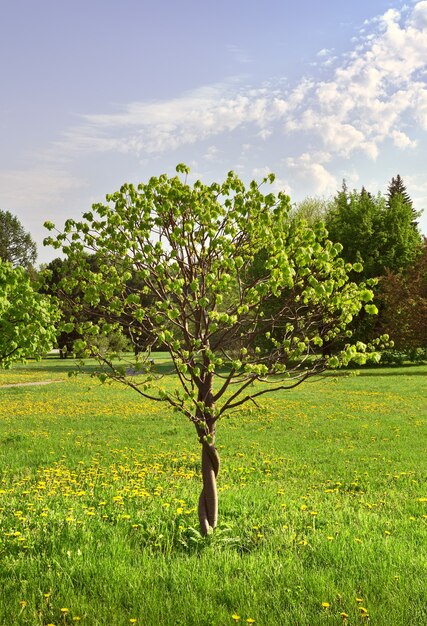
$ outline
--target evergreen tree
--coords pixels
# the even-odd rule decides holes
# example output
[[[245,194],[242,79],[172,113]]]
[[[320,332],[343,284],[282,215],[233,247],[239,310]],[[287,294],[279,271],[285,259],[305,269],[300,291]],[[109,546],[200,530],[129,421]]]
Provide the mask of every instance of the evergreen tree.
[[[396,177],[392,177],[391,181],[388,186],[387,195],[387,206],[390,206],[396,196],[400,196],[402,200],[413,212],[412,225],[416,228],[418,224],[417,220],[418,214],[415,210],[413,206],[413,202],[407,191],[406,187],[401,177],[398,173]]]
[[[389,183],[387,192],[388,204],[392,198],[397,194],[401,194],[403,201],[413,208],[413,204],[412,200],[409,195],[403,180],[398,173],[397,176],[392,178],[391,182]]]
[[[343,247],[342,256],[347,262],[354,263],[363,262],[364,266],[363,278],[370,278],[379,275],[382,269],[382,263],[379,257],[378,242],[378,229],[385,206],[385,200],[379,195],[373,196],[363,187],[361,191],[354,190],[349,192],[344,180],[342,187],[335,197],[325,220],[329,236],[333,241],[341,243]]]
[[[21,266],[28,269],[34,264],[37,256],[36,246],[29,233],[25,232],[24,228],[18,219],[8,211],[4,211],[0,210],[0,260],[11,263],[14,267]]]

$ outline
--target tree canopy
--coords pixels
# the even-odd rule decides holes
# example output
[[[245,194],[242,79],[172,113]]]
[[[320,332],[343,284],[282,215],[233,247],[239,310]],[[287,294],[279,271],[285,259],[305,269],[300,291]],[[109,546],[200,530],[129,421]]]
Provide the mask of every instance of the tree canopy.
[[[14,266],[22,266],[26,268],[30,267],[35,263],[37,256],[36,245],[32,239],[30,234],[26,232],[17,217],[8,211],[0,211],[0,259],[6,262],[10,262]]]
[[[73,273],[62,280],[61,288],[72,294],[78,284],[82,295],[75,298],[76,311],[95,306],[102,312],[98,321],[75,322],[84,339],[78,341],[78,349],[97,355],[108,368],[104,374],[123,382],[145,397],[167,403],[193,423],[202,448],[203,488],[199,503],[199,516],[202,533],[216,526],[217,514],[216,476],[219,468],[219,457],[215,446],[216,424],[223,415],[267,393],[291,388],[329,367],[336,367],[354,361],[361,363],[377,355],[363,343],[352,344],[347,327],[363,307],[369,313],[376,313],[371,285],[352,283],[348,275],[351,267],[340,258],[341,245],[330,241],[322,224],[309,228],[305,223],[290,218],[291,200],[284,194],[262,193],[262,185],[253,181],[247,188],[232,171],[222,184],[187,183],[188,167],[181,165],[176,169],[183,177],[162,175],[136,186],[128,184],[86,213],[81,221],[67,220],[64,231],[45,241],[68,255]],[[95,338],[101,333],[107,334],[120,325],[127,327],[134,344],[145,351],[131,364],[119,366],[110,357],[97,353]],[[149,363],[151,347],[160,343],[169,352],[180,384],[178,388],[165,387]],[[96,272],[81,259],[88,250],[98,258]],[[269,309],[266,305],[274,297],[282,300],[283,305]],[[271,175],[262,181],[265,186],[275,178]],[[262,347],[255,341],[260,335],[265,339]],[[255,272],[254,265],[260,257],[264,259]],[[49,222],[47,228],[54,231],[54,225]],[[362,269],[356,262],[352,269]],[[129,376],[129,370],[140,376]]]
[[[11,263],[7,263],[0,260],[0,368],[7,368],[15,361],[23,360],[29,358],[39,358],[51,349],[56,337],[55,323],[59,320],[57,310],[49,298],[36,292],[31,285],[29,276],[22,267],[13,267]]]
[[[335,197],[325,215],[325,222],[330,238],[341,243],[343,247],[342,255],[349,262],[364,262],[363,278],[382,276],[386,270],[398,272],[411,265],[420,252],[422,240],[421,235],[414,220],[415,213],[401,178],[398,176],[389,187],[388,199],[379,193],[375,197],[365,189],[349,191],[345,183]]]

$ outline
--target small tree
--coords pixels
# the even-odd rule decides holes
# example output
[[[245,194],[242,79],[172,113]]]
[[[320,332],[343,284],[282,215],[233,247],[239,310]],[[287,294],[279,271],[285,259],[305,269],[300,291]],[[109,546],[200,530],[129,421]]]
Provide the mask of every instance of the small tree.
[[[0,259],[4,261],[12,263],[13,266],[22,266],[28,269],[34,264],[37,256],[36,246],[29,233],[25,232],[24,228],[17,217],[13,216],[9,211],[0,211]]]
[[[22,267],[13,268],[11,264],[0,261],[0,368],[7,368],[15,361],[23,360],[27,358],[38,358],[51,349],[56,337],[56,330],[54,325],[58,320],[58,314],[50,299],[34,291],[27,274]]]
[[[75,307],[95,306],[103,308],[103,319],[79,325],[79,330],[89,338],[78,345],[96,355],[89,335],[108,334],[114,327],[126,324],[135,343],[146,350],[130,367],[141,376],[127,376],[128,368],[118,366],[107,356],[97,355],[108,368],[100,377],[109,376],[124,383],[149,400],[167,403],[193,423],[202,449],[202,469],[203,487],[199,501],[199,518],[202,534],[217,525],[217,495],[216,480],[220,461],[215,445],[216,425],[224,414],[267,393],[293,388],[309,377],[352,360],[363,362],[372,355],[365,344],[346,345],[333,355],[322,354],[322,343],[342,342],[348,325],[363,306],[369,312],[375,312],[372,292],[366,285],[350,283],[347,272],[349,268],[339,256],[342,247],[327,240],[323,225],[312,228],[289,218],[290,200],[284,193],[264,195],[255,181],[247,189],[232,171],[222,184],[203,185],[199,180],[191,187],[187,182],[188,168],[181,164],[176,170],[186,178],[161,176],[137,187],[126,184],[117,192],[107,197],[108,204],[95,204],[79,223],[68,219],[63,233],[46,239],[46,243],[61,249],[74,262],[86,249],[97,255],[98,267],[96,273],[83,263],[70,263],[75,272],[61,283],[70,293],[78,282],[83,294]],[[150,349],[161,343],[170,353],[179,386],[165,389],[150,364]],[[284,305],[265,313],[268,299],[282,296]],[[266,346],[256,347],[255,338],[264,336]],[[255,259],[264,258],[261,268],[253,269]],[[262,183],[273,182],[274,176],[270,175]],[[46,223],[47,229],[54,229],[53,223]]]

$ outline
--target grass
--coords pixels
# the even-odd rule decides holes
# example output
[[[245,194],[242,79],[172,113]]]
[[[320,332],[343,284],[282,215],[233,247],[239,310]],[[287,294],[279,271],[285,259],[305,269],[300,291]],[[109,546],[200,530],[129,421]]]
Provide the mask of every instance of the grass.
[[[15,625],[62,625],[115,626],[133,624],[149,626],[224,626],[253,619],[258,626],[319,626],[323,625],[426,626],[427,614],[426,366],[365,370],[358,376],[333,376],[260,401],[260,409],[245,408],[219,423],[217,441],[222,461],[220,476],[220,526],[213,535],[202,539],[197,530],[196,502],[200,491],[199,446],[191,425],[159,404],[146,403],[129,390],[99,384],[88,378],[67,379],[67,371],[74,363],[51,359],[0,373],[0,384],[51,380],[64,382],[43,386],[2,387],[0,397],[0,623]]]

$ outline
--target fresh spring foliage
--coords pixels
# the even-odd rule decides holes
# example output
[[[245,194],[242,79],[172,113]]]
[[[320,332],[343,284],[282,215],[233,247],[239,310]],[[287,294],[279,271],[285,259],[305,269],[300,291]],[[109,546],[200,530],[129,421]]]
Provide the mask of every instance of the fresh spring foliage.
[[[174,395],[160,389],[155,399],[163,399],[196,422],[200,417],[216,419],[242,402],[239,393],[248,390],[245,399],[254,399],[250,387],[253,382],[271,380],[268,392],[298,382],[312,373],[354,361],[364,364],[370,355],[366,345],[345,345],[337,352],[325,354],[321,346],[344,340],[347,326],[363,306],[368,313],[376,313],[369,286],[350,283],[347,272],[352,268],[339,257],[342,245],[328,242],[323,226],[308,227],[302,223],[289,220],[290,200],[284,193],[263,195],[259,184],[252,182],[248,190],[232,171],[224,183],[207,186],[198,181],[192,187],[178,177],[161,176],[139,186],[125,185],[117,192],[107,197],[109,204],[95,204],[81,222],[67,221],[64,232],[44,242],[64,251],[74,271],[62,280],[62,288],[70,294],[78,283],[82,297],[76,297],[76,309],[97,305],[101,319],[81,324],[79,329],[84,337],[76,347],[81,351],[92,346],[91,337],[121,326],[128,330],[137,349],[149,351],[152,346],[162,344],[171,355],[183,389]],[[127,381],[147,397],[156,382],[149,371],[142,381]],[[273,297],[285,297],[284,306],[269,319],[264,314],[265,304]],[[253,350],[254,338],[261,333],[268,340],[268,350]],[[258,255],[266,252],[266,262],[256,277],[251,270]],[[84,262],[83,252],[96,254],[96,271]],[[223,381],[212,397],[212,380],[215,372]],[[125,371],[115,368],[114,376],[125,379]],[[178,166],[178,172],[189,174],[186,166]],[[225,394],[233,382],[232,396]],[[275,180],[272,174],[263,184]]]
[[[350,344],[347,327],[364,306],[367,313],[376,313],[371,285],[351,283],[347,274],[351,268],[338,256],[343,246],[331,243],[322,224],[312,228],[290,218],[290,198],[284,194],[262,193],[262,186],[253,180],[248,187],[231,171],[223,183],[187,185],[188,167],[179,164],[177,171],[185,177],[155,177],[137,187],[127,184],[107,198],[108,204],[97,204],[78,222],[67,220],[64,232],[45,241],[66,253],[72,273],[61,281],[62,290],[74,296],[76,310],[75,321],[82,336],[75,349],[97,356],[109,369],[105,374],[132,387],[146,398],[167,403],[193,421],[202,447],[203,490],[199,504],[200,525],[204,534],[217,525],[216,476],[220,465],[215,443],[216,421],[226,413],[265,394],[294,387],[312,375],[353,361],[361,364],[377,356],[372,347],[360,342]],[[123,327],[141,356],[128,366],[117,367],[109,356],[99,352],[96,340],[100,333],[106,335]],[[181,385],[172,392],[163,386],[149,364],[150,349],[159,344],[170,354]],[[88,307],[98,312],[99,319],[79,323],[79,312]],[[87,253],[95,255],[95,265],[87,262]],[[272,174],[262,181],[263,186],[275,179]],[[263,337],[262,349],[254,340]],[[268,306],[274,298],[281,306]]]
[[[11,263],[0,261],[0,368],[8,368],[12,362],[23,360],[27,358],[38,358],[51,349],[56,337],[55,324],[58,320],[57,310],[48,297],[38,294],[31,285],[29,276],[22,267],[13,267]]]

